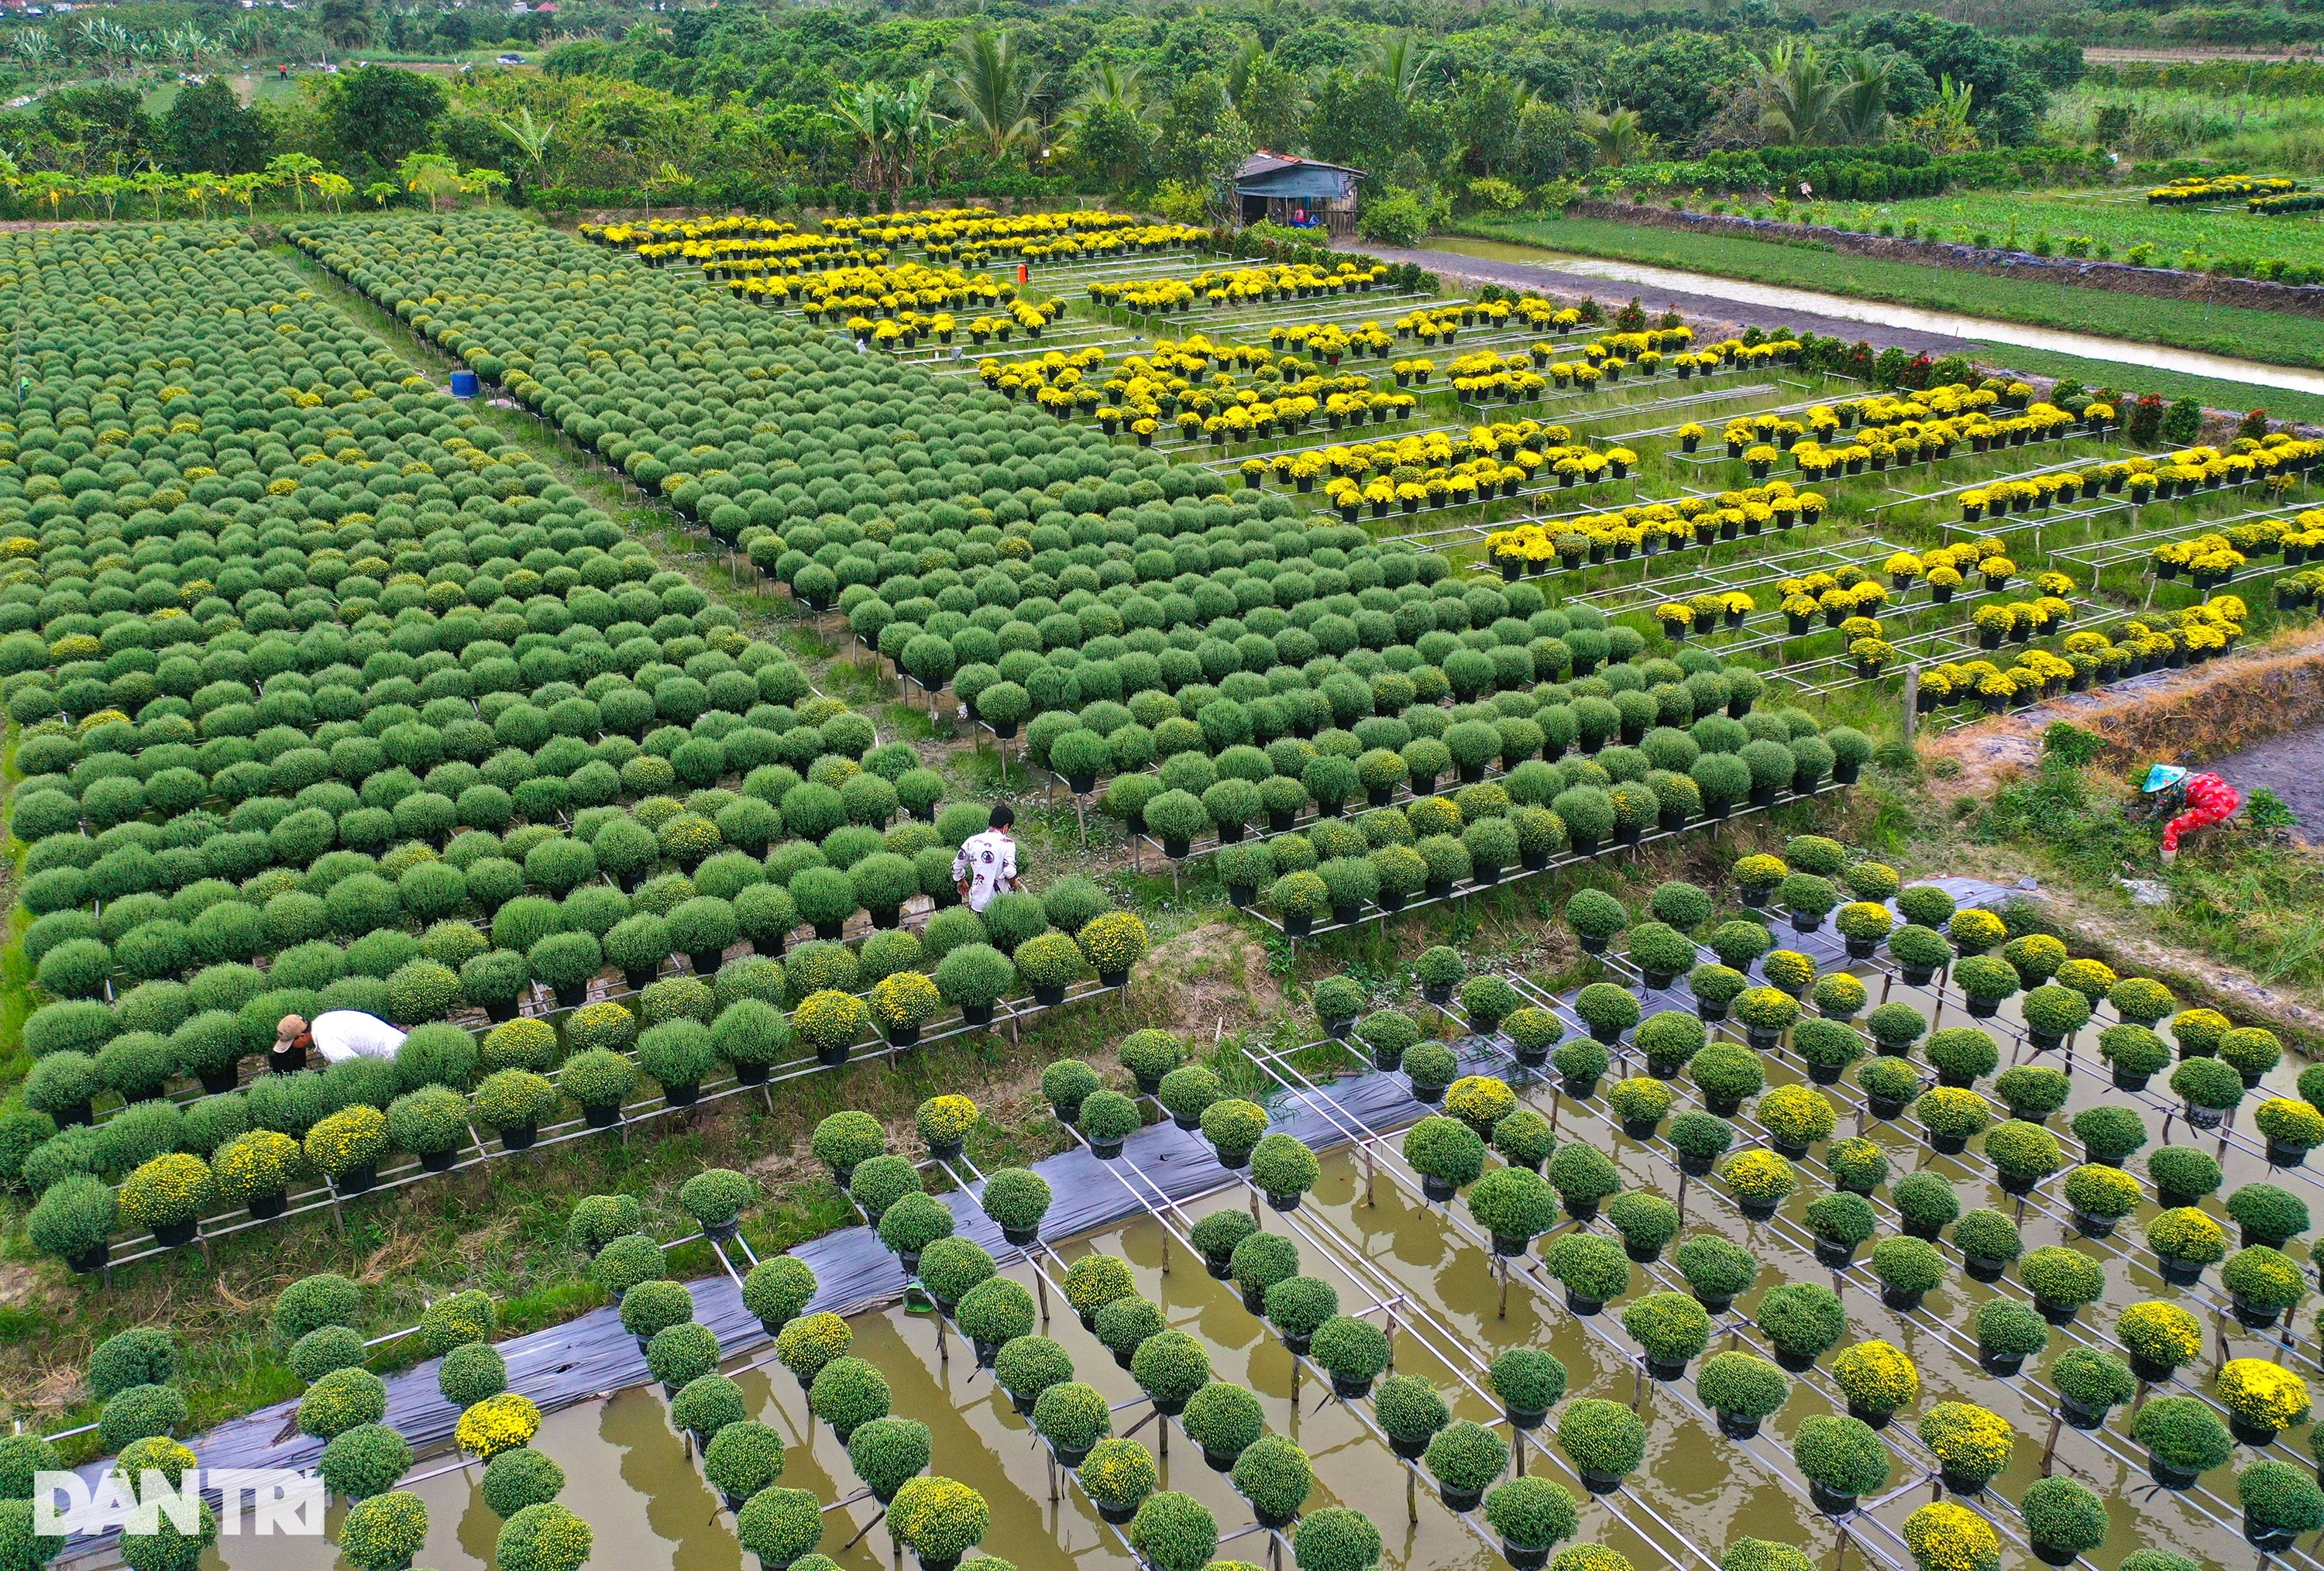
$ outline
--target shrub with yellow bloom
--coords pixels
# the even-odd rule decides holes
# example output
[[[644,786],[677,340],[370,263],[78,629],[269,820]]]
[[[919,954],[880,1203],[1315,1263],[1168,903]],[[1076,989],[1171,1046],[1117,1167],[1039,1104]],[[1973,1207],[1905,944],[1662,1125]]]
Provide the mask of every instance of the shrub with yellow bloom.
[[[1947,1501],[1922,1506],[1906,1518],[1903,1529],[1907,1547],[1922,1571],[1999,1571],[2000,1540],[1989,1522],[1974,1511]]]
[[[1833,1377],[1849,1400],[1851,1408],[1878,1414],[1891,1414],[1908,1407],[1918,1399],[1921,1382],[1915,1363],[1904,1352],[1885,1340],[1871,1339],[1853,1345],[1838,1354],[1832,1364]]]
[[[976,1104],[967,1096],[947,1094],[927,1099],[918,1108],[916,1120],[918,1134],[931,1149],[956,1148],[981,1115]]]
[[[1941,1402],[1923,1416],[1919,1427],[1920,1437],[1933,1451],[1950,1485],[1965,1490],[1981,1485],[2007,1467],[2015,1439],[2015,1431],[2006,1419],[1982,1406],[1957,1401]]]
[[[463,1452],[489,1460],[500,1453],[527,1445],[540,1428],[541,1413],[532,1400],[513,1392],[503,1392],[476,1402],[463,1412],[456,1426],[455,1442]]]
[[[2238,1358],[2226,1363],[2214,1384],[2217,1395],[2231,1414],[2253,1428],[2273,1430],[2290,1428],[2306,1420],[2311,1409],[2307,1383],[2295,1373],[2267,1359]]]

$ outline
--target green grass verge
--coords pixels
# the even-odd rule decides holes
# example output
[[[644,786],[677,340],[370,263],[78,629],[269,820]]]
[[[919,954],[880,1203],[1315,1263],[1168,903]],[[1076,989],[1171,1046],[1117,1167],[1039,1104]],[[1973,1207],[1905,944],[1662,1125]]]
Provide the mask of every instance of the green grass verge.
[[[2157,300],[2099,290],[2048,285],[1756,240],[1627,226],[1611,220],[1570,218],[1471,222],[1460,231],[1477,238],[1518,243],[1657,266],[1687,269],[1773,285],[1798,288],[2286,365],[2324,367],[2324,321],[2273,312]]]
[[[2324,395],[2231,381],[2127,366],[2116,363],[2001,344],[1986,343],[1977,357],[1980,363],[2044,376],[2071,377],[2089,387],[2110,385],[2153,392],[2169,400],[2192,396],[2209,408],[2242,411],[2259,407],[2275,419],[2324,423]]]

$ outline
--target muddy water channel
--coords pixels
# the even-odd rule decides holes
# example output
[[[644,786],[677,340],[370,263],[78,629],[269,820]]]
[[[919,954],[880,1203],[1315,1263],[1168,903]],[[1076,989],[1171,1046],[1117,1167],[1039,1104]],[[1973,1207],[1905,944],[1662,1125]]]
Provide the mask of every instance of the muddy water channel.
[[[1964,1209],[1989,1205],[2018,1218],[2027,1249],[2066,1243],[2105,1264],[2107,1290],[2009,1379],[1983,1372],[1966,1327],[1976,1306],[1996,1293],[2029,1302],[2015,1270],[1994,1286],[1970,1280],[1949,1243],[1950,1280],[1912,1313],[1886,1308],[1862,1252],[1844,1272],[1818,1265],[1799,1215],[1831,1185],[1821,1152],[1799,1163],[1803,1187],[1771,1221],[1747,1221],[1715,1179],[1682,1178],[1665,1140],[1635,1141],[1618,1131],[1602,1090],[1582,1100],[1501,1060],[1522,1102],[1554,1115],[1562,1138],[1585,1140],[1612,1155],[1626,1182],[1680,1203],[1687,1234],[1713,1228],[1759,1257],[1759,1284],[1718,1321],[1711,1348],[1770,1352],[1750,1317],[1764,1290],[1784,1281],[1825,1282],[1841,1296],[1850,1322],[1840,1345],[1876,1336],[1896,1344],[1920,1365],[1921,1399],[1883,1433],[1895,1459],[1888,1492],[1847,1524],[1850,1565],[1910,1566],[1897,1527],[1940,1490],[1914,1420],[1940,1400],[1990,1407],[2017,1428],[2014,1462],[1974,1504],[2003,1531],[2006,1564],[2032,1564],[2013,1505],[2045,1467],[2083,1480],[2107,1502],[2113,1527],[2090,1563],[2110,1568],[2135,1548],[2174,1548],[2212,1566],[2254,1563],[2236,1528],[2234,1470],[2264,1455],[2309,1467],[2305,1426],[2264,1448],[2246,1445],[2190,1494],[2153,1491],[2124,1407],[2096,1434],[2054,1429],[2049,1363],[2078,1345],[2112,1350],[2114,1321],[2127,1304],[2154,1297],[2185,1304],[2211,1327],[2204,1356],[2172,1390],[2207,1393],[2217,1357],[2268,1356],[2318,1379],[2311,1331],[2248,1333],[2227,1317],[2215,1268],[2195,1289],[2164,1285],[2139,1231],[2152,1198],[2109,1239],[2079,1237],[2052,1178],[2022,1205],[2000,1191],[1976,1145],[1959,1158],[1932,1154],[1914,1121],[1860,1120],[1854,1080],[1825,1088],[1841,1112],[1839,1136],[1861,1132],[1883,1144],[1895,1179],[1926,1168],[1954,1182]],[[1303,1271],[1333,1285],[1343,1309],[1392,1327],[1397,1371],[1429,1378],[1460,1417],[1499,1424],[1499,1406],[1471,1386],[1500,1350],[1526,1345],[1553,1351],[1570,1370],[1572,1394],[1638,1403],[1649,1431],[1646,1463],[1618,1494],[1584,1502],[1579,1539],[1619,1548],[1638,1567],[1709,1567],[1741,1535],[1793,1542],[1826,1565],[1842,1539],[1812,1506],[1790,1454],[1801,1421],[1846,1406],[1822,1369],[1793,1372],[1791,1399],[1749,1445],[1724,1438],[1694,1397],[1692,1374],[1667,1383],[1646,1378],[1614,1306],[1585,1319],[1529,1255],[1505,1277],[1460,1204],[1425,1205],[1392,1135],[1327,1156],[1319,1188],[1292,1215],[1258,1208],[1266,1227],[1299,1242]],[[1368,1426],[1370,1402],[1342,1403],[1160,1220],[1146,1218],[1057,1249],[1049,1271],[1095,1248],[1130,1261],[1138,1289],[1209,1348],[1213,1374],[1259,1394],[1269,1428],[1307,1449],[1319,1481],[1307,1506],[1352,1505],[1378,1523],[1390,1567],[1494,1566],[1503,1564],[1481,1515],[1454,1515]],[[1133,1563],[1125,1545],[1069,1483],[1053,1484],[1045,1447],[955,1333],[942,1336],[934,1315],[897,1308],[856,1317],[854,1354],[875,1363],[893,1387],[893,1410],[934,1430],[934,1468],[982,1490],[993,1513],[982,1549],[1028,1571]],[[596,1529],[595,1565],[630,1571],[756,1571],[654,1390],[645,1388],[552,1413],[536,1443],[568,1473],[563,1501]],[[1129,1375],[1052,1289],[1046,1327],[1117,1407],[1115,1429],[1162,1452],[1162,1488],[1189,1492],[1213,1510],[1222,1532],[1219,1557],[1268,1563],[1270,1543],[1231,1487],[1182,1433],[1165,1435]],[[2228,1170],[2221,1193],[2271,1178],[2313,1205],[2324,1199],[2309,1172],[2269,1172],[2246,1136],[2191,1135],[2161,1082],[2139,1095],[2114,1089],[2092,1049],[2105,1008],[2070,1047],[2074,1096],[2050,1122],[2079,1155],[2066,1127],[2074,1113],[2104,1101],[2140,1108],[2153,1134],[2219,1152]],[[844,1452],[788,1372],[773,1363],[740,1376],[754,1413],[793,1442],[783,1483],[841,1502],[860,1492]],[[442,1458],[420,1465],[432,1529],[418,1562],[445,1571],[491,1566],[497,1523],[468,1472]],[[854,1571],[892,1570],[899,1555],[867,1500],[828,1510],[822,1550]],[[222,1562],[233,1571],[312,1571],[312,1545],[287,1539],[226,1539]],[[1959,997],[1891,983],[1863,963],[1872,1003],[1911,1002],[1942,1027],[1970,1024]],[[1525,1468],[1581,1489],[1554,1440],[1554,1419],[1519,1446]],[[2065,1065],[2069,1055],[2024,1051],[2013,1007],[1987,1026],[2013,1060]],[[1686,1284],[1663,1260],[1635,1266],[1632,1295]],[[1256,1199],[1240,1186],[1188,1206],[1176,1223]],[[1784,1049],[1763,1055],[1771,1086],[1805,1078],[1796,1059]],[[1874,1197],[1884,1237],[1899,1230],[1886,1186]],[[2306,1543],[2274,1559],[2310,1571],[2319,1563]],[[1280,1101],[1299,1095],[1299,1076],[1279,1061]],[[1701,1104],[1683,1077],[1674,1112]],[[1468,1068],[1496,1072],[1473,1040]],[[1748,1112],[1736,1122],[1746,1143],[1758,1133]],[[1034,1269],[1020,1260],[1006,1270],[1030,1285]],[[2269,1086],[2290,1090],[2292,1070],[2279,1067]]]

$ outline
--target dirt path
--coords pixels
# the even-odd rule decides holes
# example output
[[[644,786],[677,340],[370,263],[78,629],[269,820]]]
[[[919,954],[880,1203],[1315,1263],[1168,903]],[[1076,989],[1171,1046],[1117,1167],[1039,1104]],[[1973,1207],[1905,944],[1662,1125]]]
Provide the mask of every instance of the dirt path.
[[[2290,832],[2306,846],[2324,845],[2324,726],[2313,726],[2267,740],[2237,753],[2210,761],[2207,767],[2221,775],[2246,798],[2253,790],[2266,789],[2279,798],[2300,820]]]

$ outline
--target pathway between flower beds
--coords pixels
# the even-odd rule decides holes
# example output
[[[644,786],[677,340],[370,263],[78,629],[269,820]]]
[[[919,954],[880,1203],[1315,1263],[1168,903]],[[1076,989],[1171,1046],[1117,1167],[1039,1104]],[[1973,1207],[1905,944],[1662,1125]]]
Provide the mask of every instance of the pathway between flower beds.
[[[507,1363],[508,1387],[550,1412],[652,1381],[636,1341],[622,1326],[617,1307],[606,1306],[563,1325],[494,1344]],[[1400,1072],[1370,1072],[1329,1082],[1316,1094],[1331,1101],[1334,1114],[1319,1113],[1304,1094],[1276,1105],[1274,1128],[1296,1135],[1322,1153],[1349,1142],[1349,1127],[1388,1131],[1410,1123],[1420,1110]],[[791,1252],[814,1269],[820,1289],[804,1311],[853,1315],[898,1299],[907,1288],[907,1275],[872,1229],[855,1225],[803,1243]],[[1041,1230],[1051,1242],[1077,1238],[1143,1214],[1129,1187],[1105,1181],[1102,1164],[1083,1149],[1034,1164],[1056,1197]],[[295,1398],[232,1421],[190,1442],[206,1467],[312,1468],[324,1443],[297,1431]],[[1189,1200],[1241,1182],[1219,1168],[1206,1141],[1166,1121],[1143,1130],[1127,1143],[1125,1155],[1175,1200]],[[460,1412],[438,1391],[438,1359],[388,1378],[387,1422],[422,1456],[448,1444]],[[698,1321],[715,1334],[728,1361],[770,1344],[732,1277],[724,1275],[690,1281]],[[1022,1259],[966,1192],[940,1196],[954,1215],[960,1235],[972,1238],[1004,1265]],[[1977,879],[1935,880],[1963,907],[1998,907],[2025,892]],[[1829,928],[1808,935],[1784,931],[1788,943],[1826,966],[1845,964],[1844,944]],[[1460,1044],[1465,1074],[1500,1058],[1475,1038]],[[1692,1009],[1691,998],[1674,990],[1646,995],[1646,1008]],[[102,1540],[84,1538],[70,1545],[75,1557],[98,1548]],[[110,1465],[98,1461],[80,1470],[93,1483]]]

